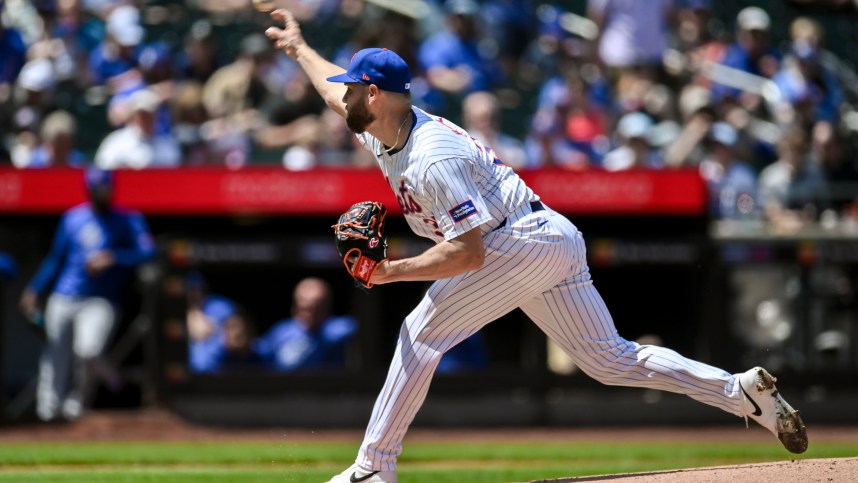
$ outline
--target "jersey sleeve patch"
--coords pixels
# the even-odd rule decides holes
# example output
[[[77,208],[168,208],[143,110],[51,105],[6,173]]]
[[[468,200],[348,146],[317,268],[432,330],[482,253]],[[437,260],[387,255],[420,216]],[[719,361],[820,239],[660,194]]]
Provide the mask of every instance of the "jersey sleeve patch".
[[[471,199],[464,202],[449,210],[447,210],[455,224],[465,219],[474,214],[479,213],[477,209]]]

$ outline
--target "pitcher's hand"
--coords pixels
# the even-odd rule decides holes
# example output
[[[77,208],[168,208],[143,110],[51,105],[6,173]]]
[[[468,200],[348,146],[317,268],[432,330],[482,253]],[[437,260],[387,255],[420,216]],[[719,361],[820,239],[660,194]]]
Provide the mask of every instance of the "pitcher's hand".
[[[297,50],[301,47],[307,45],[301,33],[300,26],[292,13],[284,9],[276,9],[270,15],[274,20],[282,22],[284,25],[283,29],[276,27],[270,27],[265,31],[265,35],[274,42],[275,47],[283,50],[293,59],[297,59]]]

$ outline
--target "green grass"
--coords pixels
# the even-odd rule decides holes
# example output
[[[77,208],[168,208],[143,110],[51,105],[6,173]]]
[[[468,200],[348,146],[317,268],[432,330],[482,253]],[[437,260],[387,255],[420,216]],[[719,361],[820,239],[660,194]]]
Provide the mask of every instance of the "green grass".
[[[255,483],[280,482],[317,483],[344,469],[354,459],[356,444],[271,441],[267,442],[192,442],[26,443],[0,444],[0,482],[101,483],[141,483],[232,482]],[[645,471],[793,459],[778,444],[716,443],[615,443],[611,442],[533,443],[468,442],[436,443],[415,442],[408,444],[400,460],[400,482],[495,483],[611,473]],[[858,455],[858,443],[835,443],[815,442],[807,452],[797,458],[849,457]]]

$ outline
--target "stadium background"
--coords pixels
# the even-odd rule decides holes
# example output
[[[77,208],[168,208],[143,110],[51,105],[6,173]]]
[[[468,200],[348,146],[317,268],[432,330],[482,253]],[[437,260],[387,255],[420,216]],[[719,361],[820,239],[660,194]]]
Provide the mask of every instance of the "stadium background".
[[[141,269],[136,283],[128,291],[122,325],[111,350],[129,382],[120,393],[99,392],[96,408],[139,408],[163,406],[193,421],[232,425],[362,426],[382,379],[400,320],[420,297],[421,285],[409,284],[379,288],[367,295],[355,290],[330,253],[329,224],[351,202],[384,194],[388,207],[396,204],[370,172],[355,168],[319,169],[296,175],[278,166],[282,150],[255,149],[242,169],[213,166],[119,173],[119,201],[143,210],[159,243],[159,262]],[[736,371],[758,362],[775,369],[807,419],[822,423],[853,422],[858,363],[854,288],[858,240],[846,230],[827,231],[812,223],[799,233],[781,236],[758,229],[738,230],[708,213],[702,184],[684,179],[676,198],[665,200],[665,186],[675,186],[674,173],[655,171],[629,174],[585,173],[547,168],[522,174],[540,185],[545,201],[571,216],[588,237],[594,280],[611,308],[621,333],[631,339],[655,335],[667,345],[696,358]],[[490,366],[478,372],[438,376],[416,425],[557,425],[651,423],[690,424],[732,422],[732,418],[673,395],[601,387],[579,373],[564,374],[551,370],[545,338],[517,312],[485,328],[493,357]],[[167,293],[170,277],[183,275],[191,267],[200,268],[214,288],[240,301],[262,325],[288,314],[288,294],[299,279],[313,273],[335,285],[335,312],[355,314],[361,330],[346,372],[306,374],[232,374],[192,375],[183,367],[185,340],[174,329],[184,313],[180,293]],[[77,171],[60,168],[37,171],[0,167],[0,249],[12,253],[21,268],[18,279],[1,284],[4,419],[10,423],[32,419],[32,383],[41,342],[16,310],[16,298],[46,252],[60,212],[83,199]],[[245,7],[219,12],[192,9],[186,2],[143,2],[147,41],[160,39],[176,47],[196,19],[208,18],[228,57],[235,56],[244,35],[268,24],[266,17]],[[776,46],[786,43],[788,20],[803,13],[824,24],[828,49],[854,66],[856,38],[853,9],[822,7],[812,2],[713,2],[711,9],[728,39],[738,10],[750,4],[763,6],[770,13]],[[79,121],[78,147],[92,156],[109,127],[106,100],[96,91],[60,96]],[[536,86],[504,109],[504,131],[524,137],[535,105]],[[310,23],[304,29],[309,41],[329,56],[349,36],[349,25],[336,29]],[[784,304],[788,336],[766,333],[756,313],[760,303],[774,298]],[[399,216],[390,221],[391,236],[401,255],[422,250]],[[353,177],[362,183],[329,192],[334,173]],[[294,187],[296,178],[329,194],[329,198]],[[560,3],[569,12],[585,15],[586,2]],[[696,178],[696,170],[683,170],[680,174]],[[760,291],[747,294],[750,286],[769,287]],[[629,200],[628,191],[642,195]]]

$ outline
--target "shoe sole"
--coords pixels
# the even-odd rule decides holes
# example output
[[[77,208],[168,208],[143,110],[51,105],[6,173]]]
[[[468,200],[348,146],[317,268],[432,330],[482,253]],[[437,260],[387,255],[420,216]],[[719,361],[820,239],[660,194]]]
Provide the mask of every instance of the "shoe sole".
[[[798,410],[793,409],[780,395],[775,385],[776,378],[770,374],[764,369],[760,368],[758,372],[756,383],[758,391],[771,390],[771,395],[774,399],[777,415],[777,430],[779,439],[787,450],[793,453],[799,454],[805,452],[808,446],[808,440],[805,426]]]

